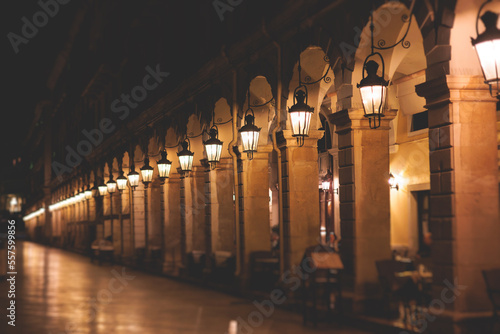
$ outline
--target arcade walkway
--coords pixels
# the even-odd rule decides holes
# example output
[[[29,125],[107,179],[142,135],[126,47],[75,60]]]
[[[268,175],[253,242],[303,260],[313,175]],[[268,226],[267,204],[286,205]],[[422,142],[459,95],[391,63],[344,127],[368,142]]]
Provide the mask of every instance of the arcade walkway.
[[[153,276],[116,266],[91,264],[88,258],[78,255],[28,242],[18,243],[16,295],[17,315],[15,328],[6,325],[5,310],[7,304],[6,281],[2,280],[0,301],[2,312],[0,333],[27,333],[49,334],[90,333],[109,334],[113,333],[170,334],[196,333],[211,334],[223,334],[227,332],[229,320],[240,317],[246,320],[251,313],[257,310],[249,301],[160,277]],[[281,334],[308,333],[369,334],[358,330],[342,329],[311,329],[302,326],[300,315],[276,309],[260,326],[244,328],[240,334]],[[253,321],[259,321],[259,315]]]

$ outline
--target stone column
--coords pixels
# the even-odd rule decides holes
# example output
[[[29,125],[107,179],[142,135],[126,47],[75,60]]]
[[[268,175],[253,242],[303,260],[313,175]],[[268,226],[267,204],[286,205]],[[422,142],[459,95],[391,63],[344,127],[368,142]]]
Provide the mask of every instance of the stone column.
[[[271,145],[262,146],[258,147],[258,152],[253,154],[253,160],[248,160],[246,153],[242,154],[241,188],[242,196],[240,211],[240,223],[243,229],[240,244],[243,251],[242,281],[243,285],[247,285],[250,278],[250,256],[252,252],[259,251],[271,251],[270,234],[269,205],[269,184],[268,177],[269,153],[273,150]]]
[[[175,274],[177,274],[179,269],[182,265],[183,253],[182,245],[181,224],[181,198],[180,194],[181,190],[181,181],[179,173],[172,173],[169,178],[165,183],[164,187],[165,221],[164,233],[165,239],[165,261],[164,265],[165,271]]]
[[[482,77],[456,76],[448,76],[417,85],[417,93],[426,98],[429,115],[429,136],[431,183],[430,223],[432,235],[433,286],[434,310],[438,318],[428,324],[432,333],[482,333],[487,331],[481,325],[486,323],[484,317],[491,317],[491,305],[487,297],[486,289],[481,272],[482,270],[500,267],[500,245],[498,241],[500,234],[497,154],[496,99],[491,97]]]
[[[193,166],[193,170],[190,172],[189,177],[184,177],[185,205],[186,241],[186,248],[188,253],[194,251],[205,251],[205,199],[204,192],[205,178],[204,180],[205,167]]]
[[[285,262],[285,270],[300,263],[306,248],[319,243],[320,221],[318,204],[318,163],[317,140],[323,136],[323,131],[311,130],[302,147],[297,146],[297,139],[292,137],[292,130],[283,130],[284,141],[282,148],[282,180],[283,208],[284,235],[280,238],[284,245],[285,254],[282,258]]]
[[[354,297],[353,304],[353,312],[361,312],[365,307],[365,300],[373,296],[378,292],[379,286],[378,274],[376,268],[376,261],[390,259],[391,255],[390,240],[390,188],[388,183],[389,175],[389,123],[396,115],[396,111],[387,111],[382,119],[380,128],[370,129],[368,119],[364,117],[364,110],[343,110],[330,115],[328,120],[335,125],[338,136],[339,176],[339,190],[341,230],[342,237],[341,248],[341,254],[347,275],[352,275]]]
[[[211,203],[211,216],[212,234],[211,232],[212,251],[224,251],[235,252],[235,231],[234,212],[233,189],[233,167],[231,158],[223,158],[217,165],[217,169],[210,171]]]

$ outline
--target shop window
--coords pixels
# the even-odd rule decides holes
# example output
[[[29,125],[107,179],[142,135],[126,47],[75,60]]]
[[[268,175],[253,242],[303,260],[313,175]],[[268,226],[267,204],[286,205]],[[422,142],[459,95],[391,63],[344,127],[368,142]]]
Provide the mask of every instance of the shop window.
[[[424,111],[424,112],[417,113],[412,115],[411,126],[411,132],[413,132],[421,130],[428,128],[428,111]]]

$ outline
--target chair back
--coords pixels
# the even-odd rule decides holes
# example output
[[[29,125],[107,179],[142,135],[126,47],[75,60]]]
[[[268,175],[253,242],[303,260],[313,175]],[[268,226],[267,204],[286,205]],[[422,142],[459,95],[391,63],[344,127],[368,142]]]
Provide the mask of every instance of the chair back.
[[[382,287],[385,292],[391,292],[396,282],[396,272],[402,272],[406,270],[408,265],[402,262],[390,259],[386,260],[376,261],[376,265],[380,283],[381,283]]]

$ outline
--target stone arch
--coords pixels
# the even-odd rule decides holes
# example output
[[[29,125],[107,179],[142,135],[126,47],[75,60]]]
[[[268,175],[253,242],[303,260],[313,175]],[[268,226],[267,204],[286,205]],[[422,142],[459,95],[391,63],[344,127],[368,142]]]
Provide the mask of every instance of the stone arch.
[[[273,101],[274,97],[271,85],[267,77],[261,76],[260,75],[253,78],[250,82],[245,94],[250,96],[250,101],[247,97],[245,97],[241,115],[239,115],[240,119],[240,127],[244,125],[244,117],[246,112],[249,108],[249,104],[255,115],[255,125],[261,128],[259,139],[259,145],[267,145],[270,143],[269,132],[274,116],[275,109]]]
[[[201,124],[199,116],[195,114],[191,114],[188,118],[186,129],[186,135],[189,139],[190,145],[190,150],[194,153],[193,162],[193,166],[201,166],[200,160],[204,159],[205,157],[203,141],[204,126]],[[179,152],[183,148],[179,146]]]
[[[231,108],[226,98],[222,97],[216,101],[214,105],[215,124],[218,128],[219,135],[219,139],[222,141],[224,146],[221,154],[221,158],[227,158],[231,157],[229,153],[232,149],[229,145],[233,138],[233,126]]]
[[[178,150],[180,143],[181,138],[177,134],[174,128],[171,127],[167,129],[165,137],[165,146],[167,153],[167,159],[172,162],[171,173],[177,173],[177,169],[180,167],[177,155]]]
[[[238,83],[243,87],[250,87],[255,78],[260,77],[265,77],[270,87],[270,94],[276,98],[277,78],[275,67],[274,60],[263,58],[264,59],[259,59],[255,62],[244,67],[245,75],[240,77],[243,79]],[[246,110],[247,104],[246,105],[247,93],[246,89],[239,92],[238,100],[242,105],[240,103],[241,109]]]
[[[311,120],[310,130],[316,130],[320,128],[321,124],[319,120],[319,113],[321,109],[321,105],[327,92],[333,87],[334,79],[334,74],[330,67],[330,60],[327,56],[322,48],[318,46],[310,46],[303,50],[300,55],[301,59],[301,81],[306,84],[308,92],[308,105],[314,108],[315,111]],[[287,111],[294,103],[294,90],[299,84],[298,60],[293,67],[293,74],[288,88]],[[291,129],[290,121],[287,114],[286,128]],[[318,80],[325,75],[324,80]]]
[[[406,42],[401,43],[393,48],[385,50],[374,50],[382,55],[385,66],[384,78],[393,82],[401,77],[411,75],[427,68],[427,61],[425,55],[423,39],[415,18],[407,7],[403,4],[399,2],[389,2],[377,8],[373,13],[374,33],[374,42],[375,46],[389,46],[394,44],[401,39],[406,32],[409,23],[410,24],[408,33],[404,41],[408,41],[411,45],[407,49],[402,45]],[[355,55],[355,62],[352,77],[352,88],[353,90],[352,99],[350,104],[351,108],[363,109],[359,90],[354,86],[360,82],[363,76],[363,64],[366,58],[371,52],[371,43],[370,22],[367,23],[361,33],[361,39]],[[388,107],[397,109],[395,97],[392,85],[389,88]],[[382,71],[382,65],[379,57],[372,58],[380,65],[378,74],[381,75]],[[412,14],[411,22],[404,20]]]

